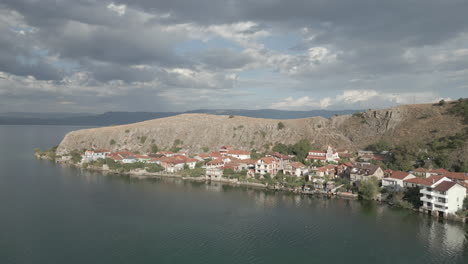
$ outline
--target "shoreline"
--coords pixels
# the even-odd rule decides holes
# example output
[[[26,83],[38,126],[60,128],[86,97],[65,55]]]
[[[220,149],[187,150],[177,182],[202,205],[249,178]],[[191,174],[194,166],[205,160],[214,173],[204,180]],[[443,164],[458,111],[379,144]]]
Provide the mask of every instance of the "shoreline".
[[[345,192],[327,193],[323,191],[305,191],[301,190],[274,188],[276,187],[271,188],[266,184],[242,181],[235,179],[230,179],[226,178],[218,180],[207,179],[205,176],[195,177],[185,177],[179,174],[173,173],[159,173],[161,172],[154,173],[143,170],[124,172],[95,167],[83,167],[77,164],[70,164],[69,162],[59,161],[37,155],[35,155],[37,159],[51,161],[60,165],[61,166],[65,165],[87,171],[98,172],[104,174],[106,173],[118,176],[128,176],[133,178],[144,179],[166,178],[179,179],[186,181],[211,183],[211,182],[231,185],[232,186],[242,186],[265,190],[283,192],[288,194],[309,195],[315,195],[340,198],[341,199],[349,199],[358,200],[358,194],[349,193]],[[412,208],[411,211],[423,215],[439,220],[447,220],[462,223],[464,224],[468,222],[468,218],[460,217],[456,215],[445,217],[441,217],[437,215],[424,213],[420,208]],[[386,205],[393,208],[394,206],[386,202],[376,199],[375,201],[382,205]]]

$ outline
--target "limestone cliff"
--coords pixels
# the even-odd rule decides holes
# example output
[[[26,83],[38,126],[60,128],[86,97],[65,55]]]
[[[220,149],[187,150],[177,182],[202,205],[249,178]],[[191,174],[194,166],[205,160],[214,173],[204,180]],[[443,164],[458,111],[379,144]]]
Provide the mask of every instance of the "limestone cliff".
[[[184,141],[180,146],[189,149],[192,153],[201,152],[201,148],[208,147],[211,151],[222,145],[231,145],[241,149],[249,150],[253,148],[263,150],[266,144],[272,144],[279,142],[288,144],[297,142],[302,139],[307,139],[319,147],[331,145],[341,148],[357,149],[365,147],[382,139],[399,144],[414,141],[427,141],[435,138],[462,132],[465,127],[460,118],[446,114],[447,106],[426,104],[422,105],[407,105],[386,109],[368,111],[360,114],[337,116],[328,119],[317,117],[287,120],[258,119],[239,116],[223,116],[203,114],[186,114],[125,125],[79,130],[67,134],[58,147],[57,154],[63,154],[75,149],[102,148],[113,150],[121,150],[126,149],[132,151],[148,152],[153,144],[157,145],[160,149],[170,149],[176,140]],[[279,129],[278,122],[284,123],[284,128]]]

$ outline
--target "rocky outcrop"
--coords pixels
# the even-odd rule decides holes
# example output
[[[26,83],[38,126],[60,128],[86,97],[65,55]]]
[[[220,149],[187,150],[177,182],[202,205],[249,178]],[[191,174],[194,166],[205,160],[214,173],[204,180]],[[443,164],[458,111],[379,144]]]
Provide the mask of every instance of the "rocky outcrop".
[[[445,114],[448,106],[424,105],[408,105],[379,110],[370,110],[366,112],[353,115],[336,116],[329,119],[314,117],[302,119],[282,120],[262,119],[237,116],[223,116],[203,114],[186,114],[125,125],[79,130],[67,134],[57,149],[57,154],[64,154],[76,149],[100,148],[146,152],[150,150],[152,145],[156,145],[161,149],[168,149],[173,146],[175,141],[182,142],[180,146],[194,152],[199,152],[206,147],[213,151],[221,145],[232,145],[238,148],[248,150],[253,149],[264,150],[267,145],[272,145],[278,142],[291,144],[303,139],[307,139],[317,146],[322,148],[328,145],[353,149],[362,148],[383,139],[400,144],[406,141],[424,140],[449,135],[463,131],[464,126],[460,118]],[[277,125],[280,121],[285,125],[281,130]]]

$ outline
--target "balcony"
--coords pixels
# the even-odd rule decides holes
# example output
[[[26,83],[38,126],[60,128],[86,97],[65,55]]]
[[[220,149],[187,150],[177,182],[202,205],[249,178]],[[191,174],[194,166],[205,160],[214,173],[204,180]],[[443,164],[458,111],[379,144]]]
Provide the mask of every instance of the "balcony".
[[[444,198],[446,201],[448,198],[449,197],[445,194],[439,193],[441,192],[433,191],[429,191],[426,189],[421,189],[420,192],[422,194],[425,196],[427,195],[436,197],[440,198]]]
[[[425,197],[427,196],[423,196],[419,199],[423,202],[426,202],[433,203],[433,199],[431,198]]]

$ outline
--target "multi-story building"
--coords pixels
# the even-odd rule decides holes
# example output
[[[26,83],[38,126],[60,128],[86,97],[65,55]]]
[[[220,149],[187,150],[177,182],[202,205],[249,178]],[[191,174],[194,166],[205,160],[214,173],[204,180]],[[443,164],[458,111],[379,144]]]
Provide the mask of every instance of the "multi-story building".
[[[450,180],[443,180],[430,185],[431,186],[426,186],[420,190],[421,196],[420,200],[423,202],[423,206],[421,208],[423,211],[441,216],[446,216],[450,214],[454,214],[463,207],[463,202],[466,196],[466,188],[458,183]]]
[[[268,173],[272,176],[276,175],[278,171],[278,162],[276,158],[270,157],[264,157],[256,161],[255,166],[255,172],[256,174],[260,174],[262,176]]]

